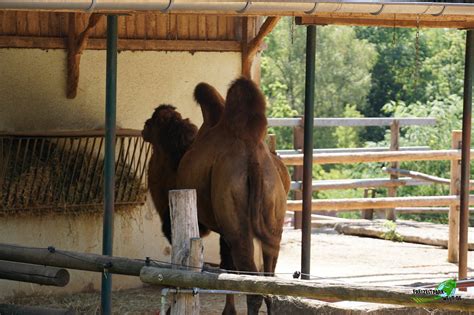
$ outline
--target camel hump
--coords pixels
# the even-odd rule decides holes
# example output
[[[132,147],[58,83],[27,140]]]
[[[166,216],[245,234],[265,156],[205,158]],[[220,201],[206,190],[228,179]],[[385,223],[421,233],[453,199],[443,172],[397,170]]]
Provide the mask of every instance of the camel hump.
[[[254,143],[258,143],[264,139],[266,133],[267,123],[265,115],[266,104],[264,96],[256,84],[251,80],[241,77],[233,82],[230,87],[227,94],[226,103],[224,110],[224,118],[225,122],[237,136],[243,139]]]
[[[221,117],[224,109],[224,105],[225,101],[219,92],[212,86],[206,83],[202,82],[195,87],[194,92],[194,97],[197,103],[200,105],[203,115],[204,124],[211,127],[217,124]]]

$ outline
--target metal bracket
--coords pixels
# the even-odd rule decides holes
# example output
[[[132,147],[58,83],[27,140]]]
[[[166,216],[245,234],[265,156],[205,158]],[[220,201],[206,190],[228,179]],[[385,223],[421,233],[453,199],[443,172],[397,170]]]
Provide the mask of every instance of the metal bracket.
[[[235,11],[238,13],[245,13],[251,6],[252,5],[252,1],[247,1],[243,9]]]

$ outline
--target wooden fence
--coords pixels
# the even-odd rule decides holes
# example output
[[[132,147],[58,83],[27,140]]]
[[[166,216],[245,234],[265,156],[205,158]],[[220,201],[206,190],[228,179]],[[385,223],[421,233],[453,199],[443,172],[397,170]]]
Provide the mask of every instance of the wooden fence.
[[[386,218],[395,221],[397,209],[404,213],[449,213],[449,227],[448,258],[449,262],[457,262],[458,253],[457,249],[459,225],[459,197],[460,187],[461,131],[452,131],[452,145],[450,149],[442,150],[432,150],[427,147],[399,147],[400,127],[405,126],[432,126],[437,122],[432,118],[350,118],[314,119],[314,127],[355,126],[390,126],[391,136],[391,145],[387,148],[324,149],[313,150],[313,164],[337,164],[383,162],[389,162],[390,167],[385,169],[389,174],[390,178],[356,179],[324,180],[313,181],[313,191],[335,189],[349,189],[362,188],[366,190],[363,198],[313,200],[312,205],[313,211],[348,211],[361,210],[364,218],[372,219],[374,209],[384,209]],[[291,187],[295,192],[295,200],[288,200],[288,211],[294,211],[294,228],[301,228],[301,213],[302,207],[301,194],[303,154],[301,152],[303,140],[302,118],[275,118],[269,120],[269,125],[275,127],[293,127],[294,137],[294,150],[281,150],[277,152],[286,165],[295,167]],[[403,170],[399,169],[399,163],[406,161],[441,161],[443,160],[451,161],[450,179],[445,179],[422,173]],[[434,183],[450,185],[450,195],[444,196],[397,197],[397,188],[401,186],[430,185]],[[381,198],[369,198],[368,189],[387,188],[387,197]]]

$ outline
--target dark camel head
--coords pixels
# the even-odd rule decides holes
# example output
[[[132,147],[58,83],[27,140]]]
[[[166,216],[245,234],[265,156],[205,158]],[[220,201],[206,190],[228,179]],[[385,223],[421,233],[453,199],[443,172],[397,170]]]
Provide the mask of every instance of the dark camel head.
[[[183,119],[181,115],[173,105],[163,105],[157,106],[151,118],[146,121],[142,133],[143,140],[151,143],[155,149],[158,149],[171,157],[176,167],[184,154],[192,143],[197,133],[197,127],[188,120],[190,119]]]

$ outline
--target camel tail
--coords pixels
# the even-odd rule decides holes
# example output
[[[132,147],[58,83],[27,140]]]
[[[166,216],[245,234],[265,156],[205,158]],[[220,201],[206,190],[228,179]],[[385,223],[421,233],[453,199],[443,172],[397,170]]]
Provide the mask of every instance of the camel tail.
[[[225,100],[216,89],[212,86],[206,83],[202,82],[197,85],[194,90],[194,98],[200,106],[203,113],[203,118],[205,124],[211,127],[215,125],[220,119],[224,110]]]
[[[272,220],[266,220],[266,216],[270,215],[267,211],[271,210],[261,206],[265,204],[264,197],[263,169],[262,164],[259,160],[257,151],[254,151],[249,158],[248,171],[249,202],[248,203],[250,218],[254,234],[263,244],[264,251],[269,252],[274,252],[278,253],[280,241],[280,237],[274,233],[273,228],[271,225]]]
[[[265,98],[256,84],[251,80],[241,77],[233,82],[230,87],[227,94],[223,117],[224,122],[236,137],[240,138],[250,145],[253,144],[255,145],[264,139],[267,127],[267,122],[265,114],[266,105]]]

